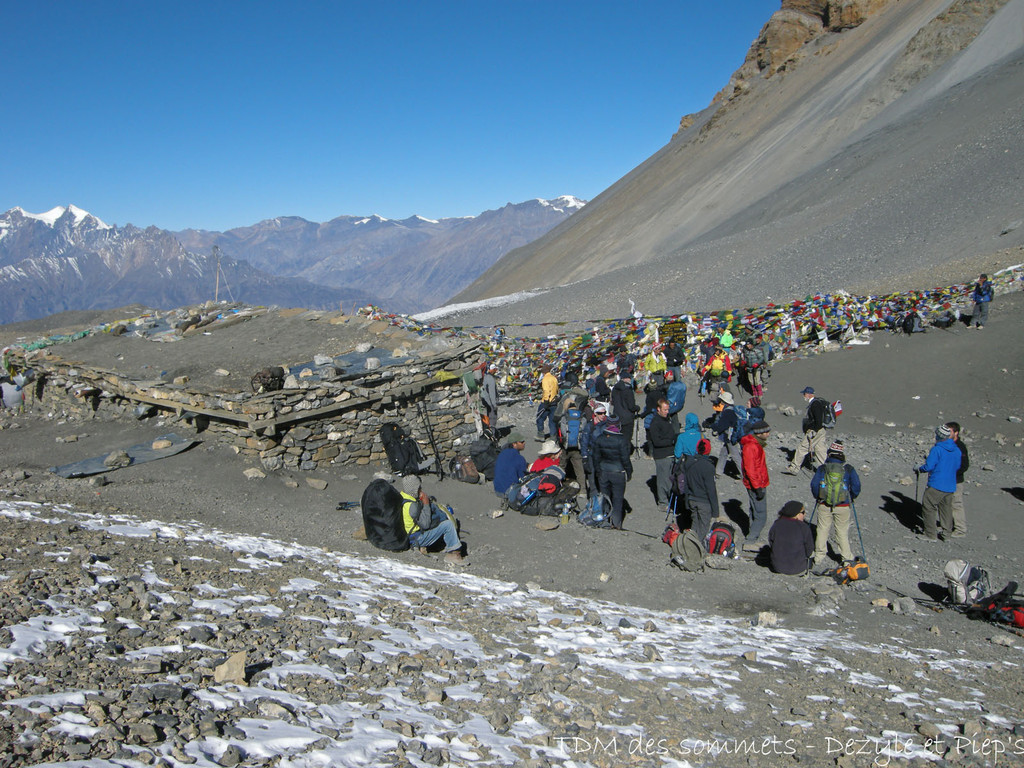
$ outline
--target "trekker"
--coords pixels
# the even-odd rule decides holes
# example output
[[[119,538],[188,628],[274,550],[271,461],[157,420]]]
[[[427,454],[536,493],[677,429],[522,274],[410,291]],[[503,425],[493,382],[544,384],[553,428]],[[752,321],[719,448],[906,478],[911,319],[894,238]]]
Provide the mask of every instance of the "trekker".
[[[746,373],[750,393],[756,397],[760,397],[763,392],[762,370],[766,362],[763,356],[763,352],[750,341],[746,341],[742,347],[740,361]]]
[[[485,411],[485,420],[487,425],[492,431],[496,429],[498,414],[498,393],[496,375],[498,370],[496,364],[492,363],[488,365],[481,384],[481,401]]]
[[[981,273],[972,293],[972,298],[974,305],[972,320],[975,329],[982,329],[987,322],[988,318],[989,307],[992,301],[994,294],[993,284],[988,278],[987,274]]]
[[[832,569],[827,552],[830,533],[835,528],[835,539],[842,561],[847,562],[853,560],[854,556],[849,540],[849,530],[851,519],[851,502],[860,494],[861,484],[857,471],[846,462],[843,443],[836,441],[828,448],[826,461],[818,467],[810,483],[811,494],[817,499],[816,516],[816,530],[814,554],[814,575],[827,575]]]
[[[462,546],[454,520],[442,511],[423,491],[418,476],[408,475],[402,478],[403,522],[411,546],[426,555],[430,547],[438,541],[443,540],[445,552],[444,559],[446,563],[461,566],[469,565],[468,560],[462,553]]]
[[[716,467],[716,474],[722,477],[725,473],[726,464],[731,458],[736,467],[738,475],[742,476],[742,463],[743,459],[741,445],[732,443],[731,436],[738,423],[738,419],[733,396],[730,392],[721,391],[712,404],[713,408],[716,412],[715,416],[705,419],[702,426],[710,429],[712,433],[722,444]]]
[[[766,461],[765,445],[770,434],[770,427],[765,421],[758,421],[751,429],[750,433],[742,437],[740,441],[743,455],[742,464],[742,474],[744,485],[748,491],[750,515],[750,525],[747,534],[747,543],[757,544],[763,531],[767,517],[767,488],[770,482]]]
[[[631,449],[629,442],[621,430],[621,425],[618,417],[609,417],[605,422],[604,431],[597,437],[592,446],[591,461],[598,478],[600,492],[608,496],[612,505],[610,519],[613,528],[622,530],[624,518],[624,497],[626,485],[632,476],[633,468],[630,458]]]
[[[493,485],[496,495],[504,499],[507,489],[523,478],[528,472],[527,462],[522,455],[525,445],[526,438],[518,431],[512,431],[507,438],[507,445],[499,454],[495,462]]]
[[[732,364],[729,355],[721,345],[717,345],[702,369],[703,385],[706,391],[710,392],[715,385],[725,381],[731,380],[732,370]]]
[[[656,344],[644,360],[644,366],[650,381],[657,387],[663,387],[665,380],[665,373],[667,369],[667,362],[666,357],[662,350],[661,345]]]
[[[807,409],[802,422],[802,430],[804,437],[794,453],[793,462],[783,471],[787,474],[796,475],[799,471],[807,457],[811,457],[813,465],[818,466],[824,463],[827,456],[825,418],[828,402],[824,399],[816,396],[813,387],[807,386],[800,392],[807,404]]]
[[[665,396],[669,403],[669,416],[677,433],[680,428],[678,415],[685,406],[687,391],[687,387],[686,383],[679,379],[671,367],[665,374],[666,381]]]
[[[966,520],[963,499],[963,486],[965,473],[969,468],[969,460],[967,448],[960,438],[961,428],[959,422],[947,422],[946,426],[950,429],[951,439],[961,452],[961,463],[956,475],[956,488],[952,501],[952,530],[951,537],[956,538],[965,536],[967,532]]]
[[[580,447],[580,452],[587,478],[587,489],[588,498],[598,492],[598,484],[591,458],[594,442],[603,433],[607,416],[607,410],[605,405],[598,403],[594,406],[592,418],[585,421],[585,425],[581,436]]]
[[[612,390],[611,397],[612,415],[619,420],[621,434],[626,438],[627,445],[632,449],[633,430],[636,417],[640,410],[636,402],[632,376],[629,372],[619,374],[619,379]]]
[[[770,561],[774,572],[789,575],[802,575],[807,572],[814,543],[810,527],[805,520],[805,509],[802,503],[794,500],[786,503],[779,512],[778,517],[769,531],[768,540],[770,551]]]
[[[918,473],[927,472],[928,476],[927,486],[922,497],[923,539],[936,541],[941,533],[944,537],[951,534],[953,524],[952,515],[952,500],[956,487],[956,476],[961,463],[961,453],[951,438],[951,430],[944,424],[935,429],[936,441],[929,453],[925,463],[915,470]]]
[[[548,439],[541,446],[538,453],[538,457],[529,467],[529,473],[541,472],[552,466],[560,466],[562,454],[561,449],[555,440]]]
[[[656,500],[660,510],[668,513],[671,489],[671,470],[674,459],[674,449],[677,436],[676,431],[669,419],[669,402],[665,399],[661,399],[658,403],[648,433],[648,437],[651,447],[651,455],[655,463],[656,475]]]
[[[557,378],[553,374],[549,365],[542,366],[541,396],[536,415],[537,437],[538,441],[546,440],[556,434],[557,428],[554,413],[559,397],[559,390]],[[547,428],[545,433],[545,421]]]
[[[593,396],[595,400],[606,403],[610,401],[611,392],[606,380],[607,372],[603,365],[598,365],[592,379],[593,389]]]
[[[698,442],[701,438],[701,430],[699,418],[696,413],[690,412],[685,415],[684,427],[683,431],[678,434],[674,450],[674,454],[677,459],[686,456],[690,456],[697,455],[697,446]]]
[[[685,498],[685,507],[691,516],[691,528],[699,540],[703,541],[709,531],[712,522],[719,512],[719,503],[714,466],[710,456],[712,446],[709,440],[702,438],[696,444],[695,454],[687,455],[684,460],[684,468],[687,492]]]
[[[664,351],[667,368],[667,372],[671,372],[674,380],[681,383],[683,379],[682,367],[685,363],[685,352],[681,345],[672,338],[665,345]]]

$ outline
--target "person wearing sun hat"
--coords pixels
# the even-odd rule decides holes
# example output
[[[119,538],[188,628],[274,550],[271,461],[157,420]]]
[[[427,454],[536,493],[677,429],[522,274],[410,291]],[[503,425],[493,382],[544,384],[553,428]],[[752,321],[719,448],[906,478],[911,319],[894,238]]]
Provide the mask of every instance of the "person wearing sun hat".
[[[830,532],[834,529],[835,535],[834,539],[843,562],[852,560],[854,556],[849,540],[849,529],[851,521],[851,503],[861,492],[861,482],[855,469],[846,462],[843,442],[835,441],[828,448],[826,461],[818,467],[810,483],[811,494],[817,499],[816,530],[814,557],[815,575],[824,575],[832,570],[832,564],[828,562],[827,548]]]
[[[561,448],[556,441],[551,438],[543,442],[538,452],[538,457],[529,467],[529,473],[540,472],[552,466],[556,466],[560,465],[561,455]]]
[[[921,500],[922,510],[923,537],[928,540],[937,540],[940,532],[947,536],[951,535],[953,528],[952,501],[956,488],[956,476],[961,464],[962,454],[952,439],[952,432],[946,424],[942,424],[935,431],[935,444],[931,449],[925,462],[914,471],[918,473],[928,473],[927,486]]]
[[[630,458],[631,449],[629,441],[622,432],[620,421],[617,417],[609,417],[605,422],[604,430],[594,441],[591,452],[591,461],[598,480],[599,491],[608,496],[612,505],[611,518],[612,528],[619,529],[623,528],[624,512],[624,496],[626,485],[632,476],[633,468]]]
[[[807,572],[814,547],[814,541],[810,527],[805,520],[805,508],[802,502],[794,500],[786,503],[779,512],[779,516],[770,529],[768,536],[771,567],[777,573],[791,575],[801,575]]]
[[[740,443],[732,443],[731,436],[738,423],[738,418],[735,408],[734,396],[729,391],[721,391],[712,404],[715,415],[704,420],[702,427],[710,429],[712,433],[722,444],[716,467],[716,473],[720,476],[725,475],[726,462],[731,458],[736,467],[738,474],[742,477],[742,463],[743,459]]]

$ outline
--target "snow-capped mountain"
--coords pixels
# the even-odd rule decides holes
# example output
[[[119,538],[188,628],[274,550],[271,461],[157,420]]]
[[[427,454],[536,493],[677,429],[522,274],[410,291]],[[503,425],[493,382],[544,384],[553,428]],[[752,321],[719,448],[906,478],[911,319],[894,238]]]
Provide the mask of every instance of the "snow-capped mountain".
[[[41,317],[65,310],[114,307],[135,303],[164,308],[213,299],[218,259],[221,271],[220,296],[255,303],[335,309],[339,304],[374,303],[398,312],[412,312],[436,306],[468,285],[507,252],[547,233],[585,204],[576,198],[564,196],[550,200],[537,199],[468,217],[433,220],[417,216],[397,221],[378,216],[341,216],[321,224],[296,217],[279,217],[225,232],[190,230],[175,233],[152,227],[112,226],[74,205],[59,206],[38,215],[16,207],[0,215],[0,323]]]

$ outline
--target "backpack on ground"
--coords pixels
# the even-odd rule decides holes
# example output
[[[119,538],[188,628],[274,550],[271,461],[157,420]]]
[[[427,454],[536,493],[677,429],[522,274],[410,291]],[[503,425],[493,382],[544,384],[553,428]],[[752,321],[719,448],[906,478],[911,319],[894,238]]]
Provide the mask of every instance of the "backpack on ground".
[[[534,515],[539,514],[536,506],[530,508],[531,503],[540,496],[547,496],[557,494],[562,488],[562,484],[565,478],[564,470],[556,466],[552,466],[541,472],[530,473],[508,488],[505,495],[505,502],[508,508],[512,510]]]
[[[823,473],[816,495],[819,502],[828,507],[835,507],[841,505],[849,504],[850,498],[847,465],[836,462],[826,462],[823,466]]]
[[[705,539],[705,548],[709,554],[722,555],[728,557],[733,557],[735,553],[735,528],[730,524],[723,521],[714,523]]]
[[[449,463],[449,475],[462,482],[475,484],[480,482],[480,474],[476,467],[472,458],[468,456],[458,456],[451,459]]]
[[[845,585],[855,581],[862,581],[866,579],[870,576],[870,568],[866,561],[861,557],[857,555],[853,560],[845,562],[834,570],[832,575],[838,584]]]
[[[991,590],[988,571],[978,566],[973,566],[963,560],[952,560],[947,562],[944,572],[947,582],[949,598],[952,603],[959,606],[970,605],[977,602],[982,598],[989,594]]]
[[[985,597],[966,608],[965,612],[968,617],[974,619],[985,619],[1000,624],[1004,624],[1019,628],[1024,628],[1024,600],[1016,594],[1018,583],[1011,580],[1002,590],[990,596]]]
[[[417,444],[405,431],[400,425],[389,421],[380,427],[379,434],[392,471],[396,475],[416,474],[425,459]]]
[[[691,529],[686,529],[677,535],[670,545],[672,552],[669,563],[688,572],[698,572],[704,568],[706,553],[706,549]]]
[[[500,449],[497,443],[485,432],[470,444],[468,448],[469,456],[472,460],[478,473],[484,476],[486,481],[493,481],[495,466]]]
[[[583,427],[583,412],[579,407],[574,405],[566,409],[562,416],[559,428],[559,439],[562,446],[569,449],[579,449],[580,445],[581,432]]]
[[[262,369],[251,378],[250,383],[253,393],[278,391],[282,390],[284,386],[285,376],[284,368],[279,366],[275,366]]]
[[[605,494],[595,494],[588,501],[585,507],[578,515],[578,521],[586,527],[609,529],[612,525],[610,516],[612,506],[610,498]]]
[[[362,495],[360,504],[366,538],[374,546],[385,551],[402,551],[408,549],[409,543],[402,515],[404,500],[399,491],[384,479],[375,479],[367,486]]]

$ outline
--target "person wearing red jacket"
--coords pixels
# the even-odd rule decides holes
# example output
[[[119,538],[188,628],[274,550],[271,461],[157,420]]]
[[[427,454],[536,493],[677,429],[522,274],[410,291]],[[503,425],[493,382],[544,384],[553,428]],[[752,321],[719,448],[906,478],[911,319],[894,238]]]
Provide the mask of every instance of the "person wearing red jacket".
[[[742,453],[742,479],[747,490],[750,507],[750,524],[745,547],[759,548],[759,541],[767,519],[767,488],[769,484],[769,478],[766,460],[765,445],[770,433],[770,427],[765,421],[759,421],[753,425],[750,432],[741,438],[740,442]]]

